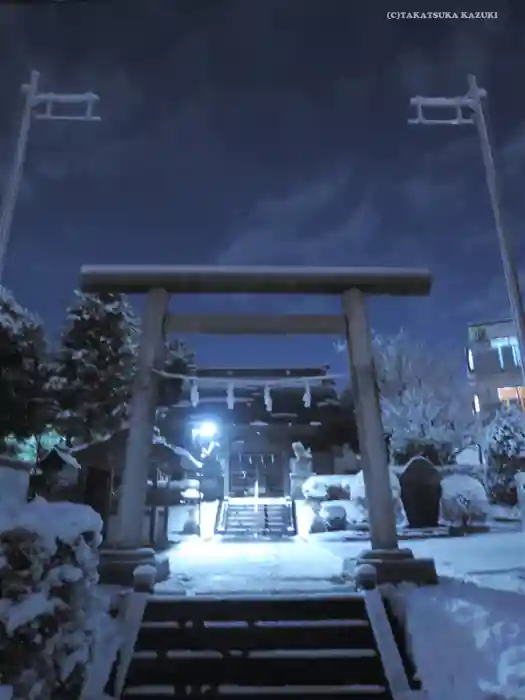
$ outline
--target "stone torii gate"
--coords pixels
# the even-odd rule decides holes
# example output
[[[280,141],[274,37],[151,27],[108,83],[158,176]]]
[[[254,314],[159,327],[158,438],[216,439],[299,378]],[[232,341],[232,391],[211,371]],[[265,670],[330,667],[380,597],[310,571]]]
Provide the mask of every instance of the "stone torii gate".
[[[130,412],[130,425],[120,501],[118,506],[116,546],[130,553],[140,547],[142,520],[145,505],[148,464],[154,425],[158,378],[154,370],[161,366],[165,333],[293,335],[298,334],[331,334],[346,337],[356,403],[358,433],[369,512],[371,549],[362,556],[375,565],[382,580],[434,580],[435,572],[432,560],[415,560],[410,550],[399,550],[386,447],[376,385],[370,332],[365,309],[365,295],[425,296],[430,293],[432,279],[430,271],[419,269],[379,268],[244,266],[240,267],[165,265],[82,266],[80,276],[80,290],[90,293],[109,292],[146,295],[139,349],[138,366]],[[170,294],[194,294],[198,293],[336,295],[342,300],[342,315],[172,315],[167,312]]]

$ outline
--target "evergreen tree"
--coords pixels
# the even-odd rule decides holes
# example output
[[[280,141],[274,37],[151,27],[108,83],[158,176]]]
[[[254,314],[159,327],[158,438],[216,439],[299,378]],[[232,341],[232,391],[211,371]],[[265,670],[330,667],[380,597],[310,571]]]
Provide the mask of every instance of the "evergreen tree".
[[[167,341],[166,345],[165,358],[163,365],[163,370],[166,374],[177,375],[189,375],[195,372],[195,356],[182,341],[175,339]],[[177,378],[165,376],[161,376],[159,384],[159,394],[157,403],[160,408],[167,408],[178,403],[184,388],[184,380]]]
[[[50,384],[58,406],[57,427],[67,438],[69,443],[89,441],[112,433],[121,428],[126,419],[132,388],[136,357],[136,334],[137,322],[126,296],[114,293],[88,294],[76,292],[76,301],[68,310],[68,322],[55,358]]]
[[[178,403],[185,388],[185,380],[161,375],[159,383],[159,389],[156,414],[156,426],[162,436],[170,443],[182,444],[184,428],[180,424],[174,433],[174,429],[178,422],[175,417],[175,407]],[[163,371],[168,375],[183,375],[188,376],[194,374],[196,369],[194,353],[181,341],[175,339],[167,341],[163,366]]]
[[[0,449],[4,450],[9,439],[24,439],[40,433],[44,428],[47,418],[47,404],[45,395],[46,369],[46,347],[43,328],[39,319],[20,306],[9,291],[0,286]]]

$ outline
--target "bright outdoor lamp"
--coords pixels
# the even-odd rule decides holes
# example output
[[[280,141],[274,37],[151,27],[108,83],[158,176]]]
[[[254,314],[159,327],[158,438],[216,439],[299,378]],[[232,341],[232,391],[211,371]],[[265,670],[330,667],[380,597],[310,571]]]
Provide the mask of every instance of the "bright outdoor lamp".
[[[192,431],[192,438],[211,439],[217,435],[218,431],[218,427],[216,423],[210,421],[206,421],[197,425]]]

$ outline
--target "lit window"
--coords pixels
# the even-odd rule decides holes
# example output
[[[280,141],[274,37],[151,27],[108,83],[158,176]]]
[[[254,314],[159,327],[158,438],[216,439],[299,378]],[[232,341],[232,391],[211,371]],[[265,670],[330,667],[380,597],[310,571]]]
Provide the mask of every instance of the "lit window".
[[[480,404],[479,397],[476,393],[473,398],[473,405],[474,411],[476,414],[480,413]]]
[[[471,349],[468,349],[467,358],[467,362],[469,371],[472,372],[474,371],[474,358],[473,353]]]
[[[501,388],[498,388],[498,397],[501,402],[509,404],[512,402],[518,402],[523,408],[525,405],[525,387],[505,387]]]
[[[503,370],[504,365],[502,348],[509,347],[511,348],[514,362],[516,366],[521,366],[519,347],[518,342],[516,337],[503,337],[499,338],[494,338],[490,340],[490,344],[493,349],[497,349],[500,366]]]

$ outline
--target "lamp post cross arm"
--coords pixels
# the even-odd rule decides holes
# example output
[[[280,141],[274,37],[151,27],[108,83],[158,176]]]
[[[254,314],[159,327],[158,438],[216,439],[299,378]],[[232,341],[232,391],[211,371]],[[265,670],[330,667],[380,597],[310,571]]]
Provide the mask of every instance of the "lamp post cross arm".
[[[464,110],[469,110],[474,113],[479,113],[482,99],[487,98],[487,91],[479,87],[474,76],[469,76],[469,90],[465,95],[452,97],[439,97],[415,96],[410,99],[410,105],[416,108],[416,117],[407,121],[412,124],[471,125],[475,124],[475,119],[464,115]],[[455,118],[427,118],[424,114],[424,107],[436,109],[440,108],[448,110],[455,110],[456,114]]]

